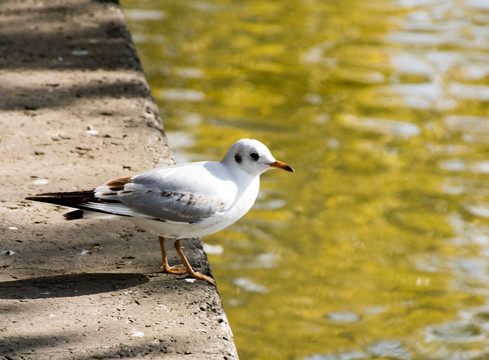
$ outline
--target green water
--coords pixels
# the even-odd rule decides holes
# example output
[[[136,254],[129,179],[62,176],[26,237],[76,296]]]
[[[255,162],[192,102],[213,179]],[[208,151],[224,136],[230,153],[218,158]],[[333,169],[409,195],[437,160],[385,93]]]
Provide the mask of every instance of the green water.
[[[277,171],[262,175],[262,192],[253,210],[242,220],[226,230],[204,239],[241,359],[482,359],[489,358],[489,41],[489,4],[486,0],[446,1],[428,0],[366,1],[359,0],[241,1],[122,0],[127,18],[152,91],[160,108],[169,140],[178,162],[221,158],[231,143],[242,137],[254,137],[266,143],[276,158],[294,166],[295,174]]]

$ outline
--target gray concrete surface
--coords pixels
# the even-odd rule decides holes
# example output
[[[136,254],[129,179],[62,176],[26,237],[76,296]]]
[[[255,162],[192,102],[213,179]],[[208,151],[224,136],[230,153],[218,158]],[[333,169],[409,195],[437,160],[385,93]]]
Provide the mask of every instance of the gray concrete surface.
[[[163,274],[159,269],[161,262],[157,238],[127,223],[116,221],[65,221],[62,216],[64,208],[22,200],[27,196],[42,192],[90,189],[110,179],[133,174],[173,162],[162,127],[158,110],[152,99],[119,5],[111,0],[3,0],[0,4],[0,266],[0,358],[7,359],[110,359],[114,358],[175,359],[236,359],[237,355],[231,332],[216,288],[202,281],[189,282],[185,277]],[[209,274],[210,270],[200,239],[186,240],[184,250],[196,270]],[[178,263],[177,256],[173,252],[169,262]]]

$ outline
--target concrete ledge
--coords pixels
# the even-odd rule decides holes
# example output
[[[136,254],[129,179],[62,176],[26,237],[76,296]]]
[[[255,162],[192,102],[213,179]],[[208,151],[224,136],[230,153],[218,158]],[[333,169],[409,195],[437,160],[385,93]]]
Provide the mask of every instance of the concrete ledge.
[[[157,238],[123,222],[81,221],[66,222],[61,215],[66,209],[24,201],[25,196],[41,192],[92,188],[112,178],[133,174],[173,162],[157,110],[152,98],[118,4],[109,0],[52,0],[48,1],[4,0],[0,4],[0,147],[2,190],[0,205],[0,356],[10,359],[71,359],[138,358],[193,359],[237,359],[237,353],[217,289],[202,281],[188,282],[184,278],[163,274],[159,271],[160,257]],[[199,240],[187,240],[184,249],[195,268],[205,274],[211,271]]]

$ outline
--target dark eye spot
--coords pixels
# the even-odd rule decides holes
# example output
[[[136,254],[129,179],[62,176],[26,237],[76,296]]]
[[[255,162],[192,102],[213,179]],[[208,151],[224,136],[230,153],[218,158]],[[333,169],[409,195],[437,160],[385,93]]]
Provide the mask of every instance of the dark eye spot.
[[[236,162],[239,163],[243,162],[242,161],[242,159],[241,155],[237,154],[235,154],[235,158],[234,156]]]
[[[253,160],[257,161],[259,159],[259,155],[257,153],[253,152],[249,154],[251,155],[250,156]]]

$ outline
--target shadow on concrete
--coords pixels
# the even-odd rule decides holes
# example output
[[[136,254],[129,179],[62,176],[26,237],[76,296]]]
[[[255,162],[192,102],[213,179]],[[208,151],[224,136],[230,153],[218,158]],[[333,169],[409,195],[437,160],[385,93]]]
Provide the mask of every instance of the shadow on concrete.
[[[14,0],[0,1],[0,68],[5,72],[25,72],[25,79],[16,79],[14,84],[6,79],[0,89],[0,110],[36,110],[41,108],[66,107],[82,98],[123,98],[148,97],[149,90],[144,82],[137,80],[120,80],[114,83],[108,83],[104,79],[85,85],[66,86],[58,83],[58,77],[70,78],[69,71],[128,71],[143,72],[127,28],[122,18],[117,16],[118,2],[114,0],[102,0],[72,4],[55,4],[42,6],[21,6]],[[39,79],[45,71],[52,71],[50,78],[39,83]]]
[[[0,68],[5,69],[52,69],[61,70],[71,69],[98,70],[102,69],[111,70],[140,70],[140,62],[131,46],[130,35],[123,21],[116,17],[112,18],[106,14],[111,14],[118,1],[95,1],[88,3],[62,5],[58,4],[47,5],[43,7],[34,6],[28,7],[17,5],[15,0],[8,0],[0,3],[0,27],[2,31],[0,42]]]
[[[121,358],[125,359],[136,358],[161,359],[169,357],[173,359],[178,358],[182,358],[183,359],[188,357],[192,358],[192,353],[187,350],[189,345],[192,341],[192,335],[191,333],[186,337],[181,337],[173,336],[169,338],[164,338],[160,337],[152,341],[138,345],[118,344],[120,345],[101,350],[89,356],[85,356],[73,357],[77,360],[108,359],[106,360]],[[206,359],[227,359],[227,357],[221,354],[208,352]]]
[[[71,274],[41,277],[32,278],[5,282],[0,282],[0,299],[36,299],[45,298],[72,297],[96,294],[114,291],[129,288],[149,282],[149,277],[143,274],[131,273],[86,273],[84,274]]]
[[[146,342],[138,345],[101,343],[99,348],[89,355],[76,355],[70,352],[70,355],[64,358],[80,360],[132,358],[148,357],[149,358],[161,358],[170,355],[172,359],[176,358],[174,353],[180,353],[182,358],[191,354],[187,349],[192,341],[192,335],[190,332],[187,337],[172,336],[168,337],[162,336],[157,338],[150,342]],[[7,336],[0,339],[0,359],[34,359],[38,357],[45,360],[50,352],[59,356],[59,353],[54,353],[52,349],[61,344],[72,344],[73,348],[79,351],[77,341],[81,337],[77,333],[65,333],[62,335],[57,333],[50,335],[33,335]],[[222,354],[216,354],[209,353],[207,358],[222,358]],[[22,357],[18,356],[22,353]]]
[[[33,357],[29,357],[35,354],[28,354],[38,349],[51,348],[57,344],[69,342],[70,337],[68,336],[43,335],[33,336],[27,336],[24,335],[20,336],[5,336],[0,339],[0,359],[20,359],[25,357],[18,357],[15,355],[22,353],[27,356],[24,358],[35,358]],[[9,355],[14,355],[14,357],[6,357]]]
[[[57,87],[56,83],[43,86],[34,87],[18,86],[6,86],[0,85],[0,95],[6,94],[7,100],[0,104],[0,109],[7,110],[37,110],[43,108],[53,108],[68,107],[77,101],[81,98],[86,99],[95,98],[93,99],[108,98],[142,98],[149,95],[150,91],[144,82],[135,80],[118,80],[113,83],[80,85],[68,87]],[[109,116],[113,114],[109,113],[104,115]]]

